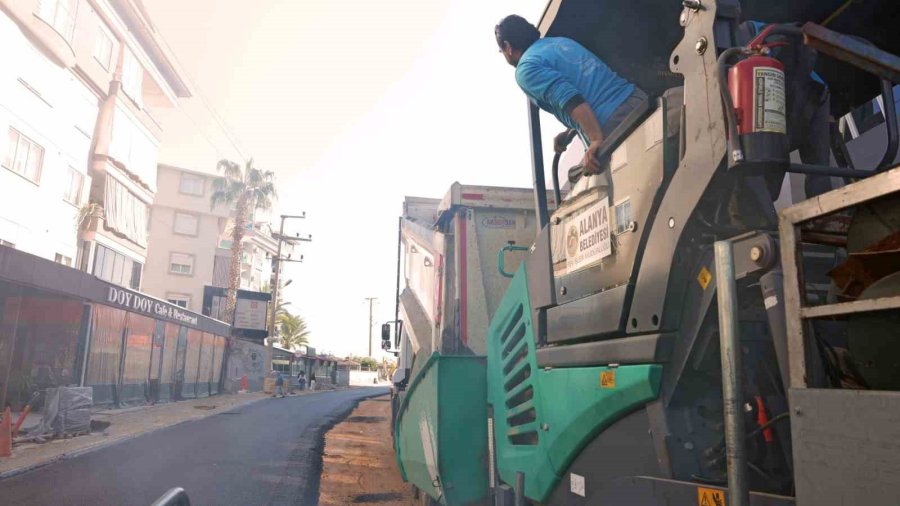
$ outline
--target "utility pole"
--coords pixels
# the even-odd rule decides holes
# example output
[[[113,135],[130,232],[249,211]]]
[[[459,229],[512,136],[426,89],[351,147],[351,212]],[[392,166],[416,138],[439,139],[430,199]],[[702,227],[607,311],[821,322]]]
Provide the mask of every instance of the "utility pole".
[[[368,350],[368,357],[371,358],[372,356],[372,337],[373,315],[373,308],[374,302],[378,299],[375,297],[369,297],[365,299],[369,302],[369,317]]]
[[[277,240],[277,251],[276,256],[272,259],[274,272],[274,277],[271,288],[271,303],[269,315],[269,335],[265,351],[265,370],[267,375],[272,369],[272,361],[275,332],[276,318],[281,262],[302,262],[302,257],[298,260],[293,260],[289,258],[281,258],[283,242],[288,242],[292,243],[297,241],[310,242],[312,237],[302,238],[298,236],[294,237],[284,237],[284,224],[287,219],[305,219],[305,212],[300,215],[280,215],[280,222],[279,233],[275,237]]]

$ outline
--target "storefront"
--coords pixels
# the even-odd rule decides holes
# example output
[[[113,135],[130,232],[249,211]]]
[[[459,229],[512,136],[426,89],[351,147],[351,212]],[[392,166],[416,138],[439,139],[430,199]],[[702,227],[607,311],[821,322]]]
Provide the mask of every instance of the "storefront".
[[[93,386],[95,405],[126,406],[214,395],[218,393],[226,342],[231,328],[224,323],[186,310],[178,306],[102,280],[92,275],[8,247],[0,247],[0,406],[26,404],[34,393],[51,387],[72,385]]]

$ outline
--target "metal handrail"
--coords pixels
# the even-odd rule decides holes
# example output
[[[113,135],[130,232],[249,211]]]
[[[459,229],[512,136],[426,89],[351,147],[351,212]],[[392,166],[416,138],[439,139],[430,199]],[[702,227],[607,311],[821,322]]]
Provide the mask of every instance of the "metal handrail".
[[[746,448],[742,392],[742,382],[740,336],[738,321],[738,308],[734,261],[733,244],[731,240],[723,240],[714,242],[716,290],[718,309],[721,362],[727,470],[728,492],[727,504],[731,506],[749,506],[750,502],[749,495],[748,464]]]
[[[499,273],[506,278],[510,278],[514,277],[514,273],[509,273],[505,271],[505,253],[508,251],[526,251],[530,248],[508,244],[500,249],[498,252],[498,265],[497,265]]]

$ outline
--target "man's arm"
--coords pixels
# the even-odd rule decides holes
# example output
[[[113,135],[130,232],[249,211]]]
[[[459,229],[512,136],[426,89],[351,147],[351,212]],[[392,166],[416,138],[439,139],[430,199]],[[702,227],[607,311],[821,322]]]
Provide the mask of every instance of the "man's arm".
[[[582,130],[590,142],[583,161],[586,173],[596,173],[600,171],[600,162],[596,155],[604,137],[598,121],[590,106],[571,82],[554,68],[539,61],[521,61],[516,70],[516,80],[520,87],[527,95],[538,98],[547,103],[555,104],[560,109],[564,111]]]
[[[587,137],[590,143],[585,153],[583,162],[586,174],[597,173],[601,170],[601,165],[597,154],[604,140],[604,136],[596,117],[589,104],[582,99],[581,103],[576,106],[569,112],[570,116],[576,122]]]
[[[589,142],[592,144],[602,142],[605,138],[595,115],[588,103],[583,101],[569,112],[573,120],[578,124],[581,129],[588,137]]]

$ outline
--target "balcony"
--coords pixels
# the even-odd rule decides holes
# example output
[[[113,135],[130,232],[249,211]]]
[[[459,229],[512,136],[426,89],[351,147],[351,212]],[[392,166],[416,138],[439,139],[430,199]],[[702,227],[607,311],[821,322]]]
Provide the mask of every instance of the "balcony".
[[[66,68],[73,68],[76,63],[75,53],[71,43],[74,30],[75,16],[75,10],[67,8],[71,3],[62,1],[58,2],[33,0],[0,0],[0,9],[16,23],[24,34],[49,58],[56,64]]]

